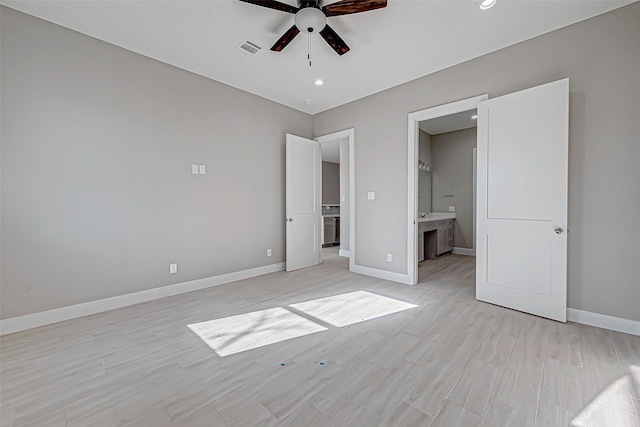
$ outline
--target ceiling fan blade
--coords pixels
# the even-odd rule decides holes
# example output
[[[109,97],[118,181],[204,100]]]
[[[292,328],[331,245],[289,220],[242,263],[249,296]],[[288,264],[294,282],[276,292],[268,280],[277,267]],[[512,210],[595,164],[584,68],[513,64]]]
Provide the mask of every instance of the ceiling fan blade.
[[[238,0],[240,1],[264,7],[281,11],[295,14],[299,10],[298,7],[291,6],[291,5],[274,0]]]
[[[319,33],[329,45],[340,55],[347,53],[350,49],[341,37],[327,24],[324,29]]]
[[[301,31],[294,25],[272,46],[271,50],[279,52],[283,50]]]
[[[327,17],[343,15],[368,11],[386,7],[387,5],[387,0],[343,0],[323,7],[322,9]]]

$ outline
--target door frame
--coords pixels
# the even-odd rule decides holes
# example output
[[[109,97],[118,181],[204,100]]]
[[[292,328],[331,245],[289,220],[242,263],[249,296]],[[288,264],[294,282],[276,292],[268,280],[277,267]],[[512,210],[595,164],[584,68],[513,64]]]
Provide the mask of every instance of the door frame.
[[[481,95],[453,102],[410,113],[408,117],[408,194],[407,221],[407,272],[409,284],[413,285],[417,284],[418,278],[417,245],[417,218],[418,180],[417,167],[419,140],[419,122],[466,111],[476,109],[479,103],[489,99],[488,93]]]
[[[347,139],[349,147],[349,195],[348,197],[349,209],[349,271],[353,271],[355,263],[355,203],[353,203],[355,191],[355,128],[348,129],[324,135],[314,138],[320,145],[327,142],[343,139]],[[322,227],[321,215],[322,211],[320,205],[320,216],[319,221]],[[320,241],[320,249],[323,243]]]

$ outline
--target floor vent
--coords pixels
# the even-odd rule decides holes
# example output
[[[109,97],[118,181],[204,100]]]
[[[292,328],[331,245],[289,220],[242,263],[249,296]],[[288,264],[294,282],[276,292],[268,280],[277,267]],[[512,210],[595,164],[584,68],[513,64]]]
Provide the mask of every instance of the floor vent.
[[[254,55],[262,49],[262,47],[255,43],[247,39],[245,39],[238,47],[239,50],[243,53],[249,55]]]

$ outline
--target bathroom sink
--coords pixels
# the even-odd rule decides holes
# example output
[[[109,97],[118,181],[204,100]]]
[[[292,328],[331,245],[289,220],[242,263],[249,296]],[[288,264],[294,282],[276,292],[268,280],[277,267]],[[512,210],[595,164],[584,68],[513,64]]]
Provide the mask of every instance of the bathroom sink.
[[[455,216],[456,217],[454,212],[431,212],[422,217],[421,217],[419,213],[418,218],[417,217],[418,222],[432,221],[446,219],[455,219]]]

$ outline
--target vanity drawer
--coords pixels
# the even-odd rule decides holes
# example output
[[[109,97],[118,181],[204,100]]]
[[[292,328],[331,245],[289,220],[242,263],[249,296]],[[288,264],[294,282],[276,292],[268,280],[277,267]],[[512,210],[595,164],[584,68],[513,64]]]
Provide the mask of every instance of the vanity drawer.
[[[444,228],[453,228],[454,219],[445,219],[443,220],[434,221],[435,228],[439,229]]]

